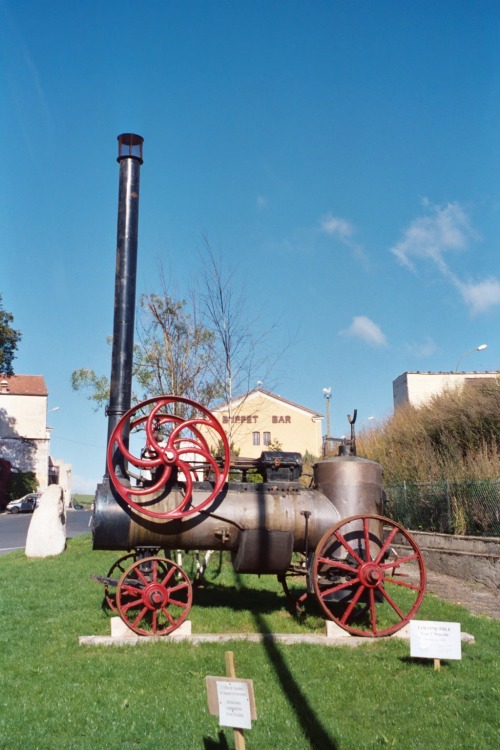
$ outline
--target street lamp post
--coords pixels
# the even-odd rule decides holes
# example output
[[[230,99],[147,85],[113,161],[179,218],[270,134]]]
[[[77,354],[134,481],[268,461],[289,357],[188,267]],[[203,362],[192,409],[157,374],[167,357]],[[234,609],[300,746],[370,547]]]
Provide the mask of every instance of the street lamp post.
[[[477,346],[472,349],[465,352],[459,359],[456,366],[455,372],[458,372],[459,365],[466,356],[476,351],[482,351],[488,348],[488,344],[482,344]]]
[[[326,404],[327,426],[327,432],[326,439],[329,440],[331,435],[330,434],[331,429],[330,426],[330,408],[331,388],[327,388],[323,388],[323,393],[326,400]]]

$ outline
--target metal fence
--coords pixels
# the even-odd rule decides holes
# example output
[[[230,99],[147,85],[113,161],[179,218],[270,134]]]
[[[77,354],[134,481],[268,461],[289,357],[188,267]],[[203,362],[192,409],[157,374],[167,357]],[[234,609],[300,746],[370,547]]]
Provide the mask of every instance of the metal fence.
[[[464,482],[445,481],[433,483],[402,483],[385,486],[384,514],[400,523],[408,529],[464,535],[487,536],[500,536],[500,480],[473,480]]]

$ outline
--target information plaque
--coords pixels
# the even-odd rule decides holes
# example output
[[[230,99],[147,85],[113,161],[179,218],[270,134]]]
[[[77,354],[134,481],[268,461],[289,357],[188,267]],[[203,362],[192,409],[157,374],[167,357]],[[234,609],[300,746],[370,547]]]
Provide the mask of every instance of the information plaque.
[[[240,729],[251,729],[251,720],[257,719],[252,680],[206,676],[206,680],[209,710],[211,714],[219,716],[219,725]]]
[[[461,634],[460,623],[431,621],[410,620],[410,656],[415,657],[445,660],[461,660]]]

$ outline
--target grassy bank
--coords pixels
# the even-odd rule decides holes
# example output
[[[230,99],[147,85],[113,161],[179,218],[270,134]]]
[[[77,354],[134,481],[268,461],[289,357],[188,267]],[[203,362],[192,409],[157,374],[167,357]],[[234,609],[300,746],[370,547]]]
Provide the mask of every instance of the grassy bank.
[[[2,578],[0,622],[0,671],[1,675],[0,750],[98,749],[185,750],[233,748],[232,731],[220,729],[216,718],[208,715],[204,677],[224,674],[224,651],[234,650],[238,675],[253,679],[259,718],[245,735],[248,750],[356,750],[381,747],[491,750],[498,742],[497,714],[499,683],[497,650],[500,623],[471,615],[461,608],[427,596],[418,618],[457,621],[476,638],[476,644],[464,647],[462,660],[445,663],[439,672],[434,671],[432,663],[410,660],[408,643],[383,639],[354,649],[299,645],[213,644],[195,645],[166,643],[111,648],[78,646],[78,635],[109,634],[109,613],[102,606],[102,588],[90,579],[92,573],[105,574],[118,555],[105,552],[92,552],[88,536],[69,541],[68,550],[58,558],[28,561],[21,552],[1,557]],[[236,576],[229,565],[219,565],[219,555],[213,555],[206,588],[196,591],[191,617],[194,632],[320,632],[322,620],[312,610],[301,623],[287,612],[283,596],[272,576]]]
[[[95,498],[95,495],[79,494],[74,494],[72,497],[72,502],[75,504],[79,504],[85,507],[90,508],[94,502]]]

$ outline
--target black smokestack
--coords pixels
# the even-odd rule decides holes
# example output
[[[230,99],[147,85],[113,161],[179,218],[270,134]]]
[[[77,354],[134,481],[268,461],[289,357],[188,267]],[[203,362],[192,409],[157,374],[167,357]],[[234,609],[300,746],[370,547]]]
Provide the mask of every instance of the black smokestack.
[[[131,405],[136,283],[140,170],[143,161],[142,156],[143,138],[138,135],[127,133],[118,136],[118,160],[120,164],[115,288],[113,339],[109,405],[107,410],[108,420],[108,443],[112,432],[119,420]]]

